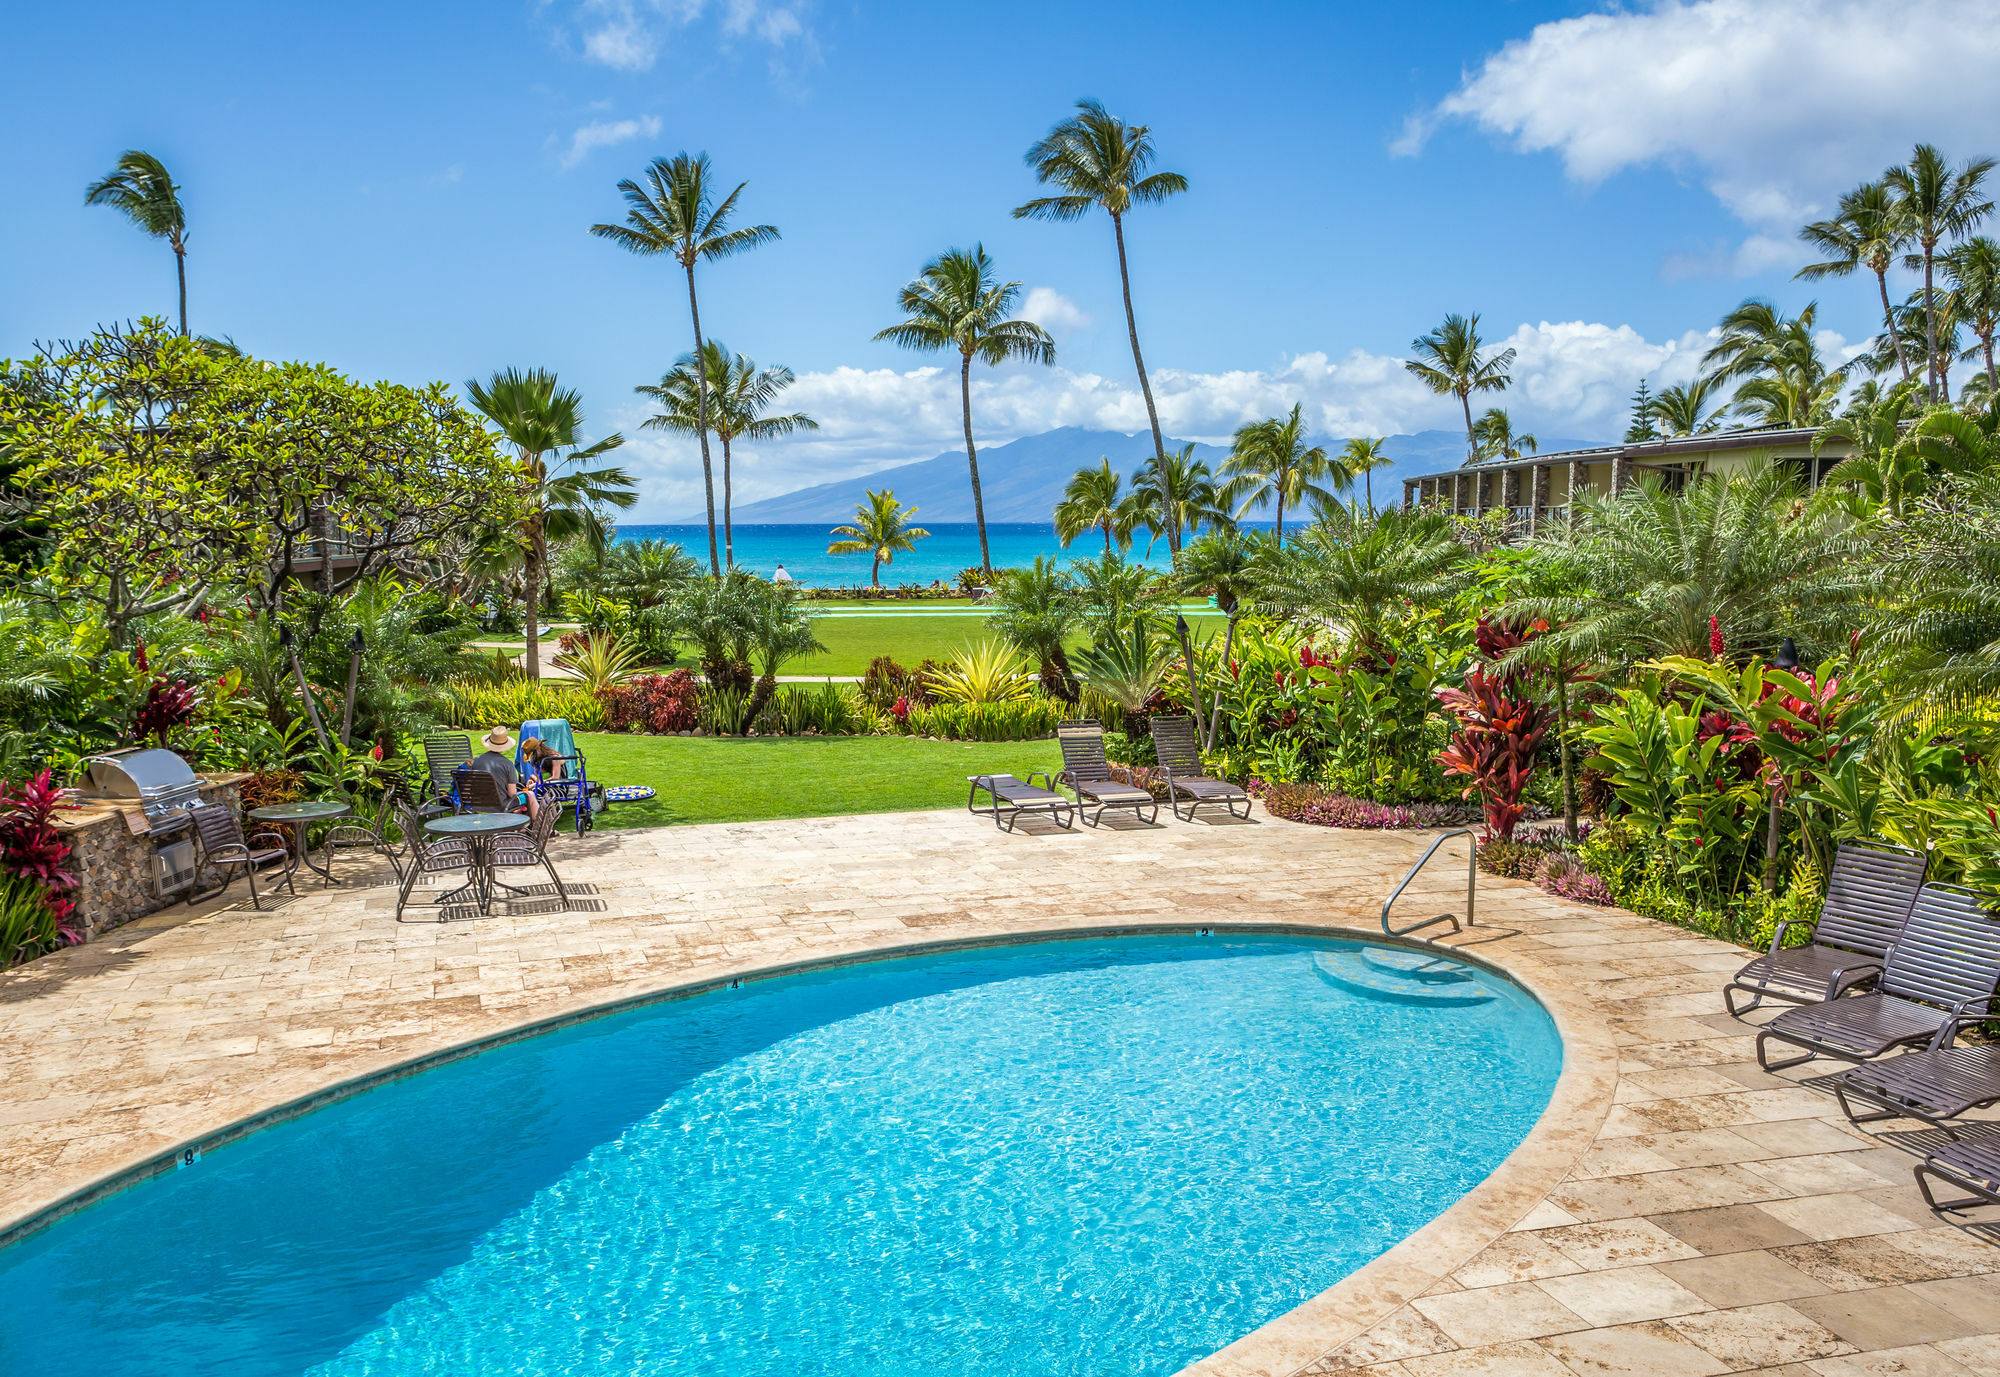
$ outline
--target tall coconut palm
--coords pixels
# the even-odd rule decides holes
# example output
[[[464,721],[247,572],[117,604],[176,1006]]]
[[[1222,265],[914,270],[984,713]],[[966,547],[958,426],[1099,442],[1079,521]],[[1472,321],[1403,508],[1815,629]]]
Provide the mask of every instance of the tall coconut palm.
[[[781,366],[759,369],[751,358],[730,352],[719,340],[706,340],[703,353],[709,399],[709,428],[723,443],[722,537],[725,567],[733,568],[733,502],[732,447],[734,440],[762,440],[818,428],[818,423],[806,413],[768,414],[780,393],[796,380],[791,370]],[[638,385],[634,390],[661,403],[663,410],[647,420],[642,426],[693,434],[699,425],[700,385],[694,374],[693,353],[681,355],[659,384]]]
[[[1479,314],[1464,316],[1449,313],[1440,326],[1411,342],[1412,359],[1405,361],[1405,368],[1438,395],[1454,395],[1461,401],[1467,437],[1469,462],[1477,459],[1478,443],[1469,401],[1472,392],[1503,391],[1509,386],[1516,351],[1510,347],[1489,355],[1484,349],[1478,332]]]
[[[1506,461],[1519,459],[1526,453],[1535,453],[1538,449],[1538,440],[1530,433],[1518,433],[1514,430],[1510,415],[1503,409],[1495,407],[1486,410],[1474,423],[1473,431],[1478,443],[1479,458],[1499,458]]]
[[[1221,466],[1222,485],[1217,497],[1220,505],[1234,509],[1234,518],[1240,521],[1246,512],[1275,503],[1276,540],[1283,543],[1285,509],[1333,500],[1335,493],[1351,490],[1351,476],[1333,460],[1324,447],[1308,444],[1301,404],[1296,403],[1288,415],[1249,423],[1236,430],[1231,451]]]
[[[1954,170],[1937,147],[1919,143],[1907,164],[1889,168],[1884,179],[1895,201],[1896,211],[1921,251],[1905,259],[1910,268],[1922,267],[1926,327],[1927,389],[1931,401],[1940,401],[1940,378],[1944,368],[1938,341],[1938,305],[1934,288],[1934,268],[1937,246],[1946,238],[1966,234],[1994,208],[1982,185],[1996,163],[1991,157],[1970,160]]]
[[[86,190],[85,205],[107,205],[117,209],[148,235],[167,240],[176,257],[179,297],[180,334],[189,336],[185,264],[187,236],[184,208],[179,197],[180,187],[174,183],[160,159],[139,149],[122,152],[112,172],[91,184]]]
[[[830,554],[867,553],[872,555],[871,587],[879,587],[879,570],[884,563],[892,563],[894,553],[911,551],[916,540],[929,537],[930,532],[909,523],[918,510],[914,507],[904,509],[891,490],[868,490],[866,503],[857,504],[855,523],[834,528],[832,534],[837,538],[827,547]]]
[[[1096,206],[1108,212],[1113,228],[1129,339],[1155,445],[1155,463],[1163,469],[1167,459],[1160,422],[1143,359],[1132,301],[1123,219],[1134,206],[1159,203],[1189,188],[1184,175],[1171,172],[1146,173],[1155,155],[1148,125],[1127,125],[1092,98],[1078,101],[1077,113],[1060,122],[1026,152],[1026,160],[1041,184],[1057,186],[1062,194],[1034,199],[1014,209],[1013,217],[1067,222],[1082,219]]]
[[[1114,538],[1121,551],[1130,548],[1133,514],[1129,497],[1123,490],[1122,478],[1112,469],[1109,458],[1102,458],[1098,466],[1081,468],[1073,475],[1053,512],[1056,536],[1065,548],[1087,530],[1101,530],[1106,554],[1111,554]]]
[[[1372,494],[1372,471],[1392,464],[1394,460],[1385,453],[1386,438],[1355,437],[1347,440],[1336,460],[1348,475],[1350,491],[1352,481],[1359,477],[1364,483],[1366,509],[1372,513],[1374,509]]]
[[[1703,356],[1702,366],[1714,369],[1716,380],[1748,379],[1737,388],[1732,409],[1759,425],[1816,426],[1828,420],[1852,365],[1830,366],[1820,349],[1815,334],[1817,302],[1809,303],[1796,317],[1788,319],[1770,302],[1752,297],[1723,317],[1719,339]]]
[[[1886,272],[1911,244],[1911,226],[1901,212],[1896,198],[1886,181],[1867,182],[1842,196],[1835,217],[1809,224],[1800,230],[1800,237],[1828,258],[1799,270],[1794,277],[1804,280],[1846,276],[1865,266],[1876,277],[1890,350],[1905,382],[1912,375],[1886,285]]]
[[[578,538],[602,542],[609,534],[598,512],[601,507],[629,508],[638,500],[631,477],[618,467],[587,468],[583,466],[624,443],[616,432],[588,446],[582,445],[583,415],[579,393],[558,386],[555,373],[542,369],[497,371],[488,382],[468,381],[464,386],[475,408],[494,423],[504,441],[514,448],[517,478],[524,491],[524,517],[515,536],[524,572],[525,668],[530,679],[539,679],[539,612],[550,542]]]
[[[1944,275],[1949,286],[1948,299],[1952,314],[1966,324],[1978,342],[1961,356],[1969,361],[1976,358],[1982,362],[1989,394],[2000,395],[2000,375],[1996,375],[1994,345],[1996,332],[2000,330],[2000,245],[1987,236],[1975,236],[1950,251],[1944,258]]]
[[[592,225],[591,234],[614,241],[638,255],[670,255],[683,266],[686,278],[696,357],[705,355],[694,272],[698,262],[718,260],[778,239],[779,231],[771,224],[729,228],[744,182],[716,203],[711,190],[711,165],[706,153],[692,156],[683,151],[670,159],[656,159],[647,167],[642,183],[625,178],[617,184],[628,208],[625,223]],[[711,425],[707,371],[696,369],[697,427],[703,469],[712,575],[720,576],[722,565],[717,545],[714,483],[708,436]]]
[[[1194,457],[1194,443],[1188,443],[1166,458],[1164,464],[1149,464],[1132,474],[1129,513],[1134,529],[1145,527],[1153,542],[1164,536],[1171,554],[1178,555],[1185,535],[1207,525],[1226,524],[1230,519],[1208,465]]]
[[[975,357],[991,366],[1016,358],[1045,365],[1054,363],[1055,345],[1048,333],[1032,321],[1008,318],[1021,297],[1021,282],[998,282],[982,244],[969,251],[953,248],[936,257],[899,294],[899,306],[907,318],[874,336],[919,351],[957,350],[961,356],[961,391],[963,422],[982,570],[990,580],[992,573],[973,430],[970,391],[970,370]]]
[[[1703,374],[1686,384],[1666,388],[1650,399],[1650,415],[1668,438],[1707,433],[1718,428],[1722,400],[1718,395],[1723,384],[1715,375]]]

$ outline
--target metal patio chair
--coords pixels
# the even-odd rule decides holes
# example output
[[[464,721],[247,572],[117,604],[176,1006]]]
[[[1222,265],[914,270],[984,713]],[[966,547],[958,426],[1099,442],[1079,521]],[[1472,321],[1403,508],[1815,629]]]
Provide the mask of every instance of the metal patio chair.
[[[258,873],[275,863],[282,864],[282,877],[287,888],[296,896],[293,876],[299,862],[290,853],[287,837],[275,832],[262,832],[246,837],[235,811],[218,804],[207,804],[188,810],[205,862],[223,872],[220,887],[200,894],[201,899],[225,893],[231,881],[229,870],[241,866],[249,885],[254,909],[262,908],[256,881]],[[197,896],[197,888],[190,887],[186,902],[192,904]]]
[[[1170,806],[1178,819],[1192,822],[1200,806],[1222,804],[1233,817],[1249,819],[1252,802],[1248,794],[1237,785],[1205,775],[1193,721],[1187,716],[1150,717],[1149,723],[1157,760],[1166,777]],[[1181,810],[1180,802],[1183,798],[1189,803],[1184,815]],[[1238,802],[1242,805],[1241,815],[1236,812]]]
[[[1927,875],[1928,855],[1902,847],[1871,841],[1850,841],[1841,844],[1829,878],[1828,892],[1809,945],[1784,949],[1785,922],[1774,934],[1770,951],[1745,965],[1725,986],[1723,996],[1727,1012],[1740,1019],[1767,998],[1802,1005],[1832,999],[1878,979],[1888,952],[1901,933]],[[1739,1009],[1734,997],[1739,990],[1751,996]]]
[[[1055,782],[1068,785],[1078,795],[1079,811],[1087,825],[1098,826],[1105,811],[1112,808],[1129,808],[1147,824],[1156,824],[1158,802],[1147,789],[1112,779],[1101,725],[1093,720],[1071,720],[1058,723],[1057,736],[1064,767]],[[1084,803],[1097,805],[1095,814],[1082,813]]]
[[[1046,771],[1031,772],[1029,782],[1024,782],[1007,773],[966,776],[969,784],[968,811],[978,815],[992,816],[997,828],[1011,832],[1023,812],[1046,812],[1066,831],[1073,826],[1078,807],[1051,787],[1034,786],[1031,781],[1040,777],[1053,786],[1054,780]],[[989,796],[990,803],[982,808],[977,801],[982,790]]]

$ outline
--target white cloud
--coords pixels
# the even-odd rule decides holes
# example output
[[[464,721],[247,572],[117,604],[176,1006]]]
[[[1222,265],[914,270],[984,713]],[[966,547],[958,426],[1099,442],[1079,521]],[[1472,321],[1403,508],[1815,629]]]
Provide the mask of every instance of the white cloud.
[[[1028,290],[1021,308],[1021,315],[1052,333],[1065,333],[1086,328],[1093,318],[1065,295],[1051,287],[1035,286]]]
[[[818,54],[806,16],[812,0],[789,0],[784,4],[765,0],[607,0],[581,0],[574,8],[582,54],[588,59],[622,71],[645,71],[653,67],[672,34],[693,28],[712,12],[720,12],[717,28],[724,41],[747,40],[771,49],[774,70],[780,68],[785,54],[795,52],[810,60]]]
[[[1392,150],[1414,154],[1439,122],[1462,118],[1511,141],[1519,152],[1556,152],[1570,177],[1591,184],[1626,168],[1659,165],[1696,177],[1737,217],[1763,233],[1709,263],[1710,269],[1741,274],[1799,262],[1790,239],[1798,223],[1829,211],[1838,194],[1904,157],[1917,140],[1939,143],[1955,158],[1987,152],[2000,111],[2000,84],[1991,76],[2000,58],[2000,0],[1651,0],[1643,5],[1545,23],[1493,54],[1435,109],[1412,119]]]
[[[561,158],[561,166],[566,170],[574,167],[596,150],[617,145],[639,138],[652,138],[658,135],[662,126],[659,116],[648,116],[617,121],[595,121],[584,125],[575,130],[569,146]]]
[[[737,449],[735,496],[742,503],[935,455],[963,445],[957,368],[931,366],[905,371],[848,367],[802,373],[784,402],[817,418],[822,429],[795,439]],[[1246,421],[1281,413],[1298,401],[1322,439],[1462,427],[1457,399],[1434,395],[1408,374],[1400,358],[1354,350],[1340,359],[1314,350],[1293,356],[1276,368],[1205,373],[1159,368],[1150,377],[1164,431],[1177,437],[1223,442]],[[1524,430],[1582,440],[1615,438],[1623,431],[1632,391],[1642,375],[1657,389],[1689,380],[1713,335],[1696,332],[1654,342],[1627,325],[1547,321],[1522,325],[1492,346],[1517,349],[1511,389],[1475,399],[1475,409],[1501,404]],[[1129,433],[1146,432],[1149,421],[1134,379],[1055,368],[1012,367],[976,373],[973,388],[975,437],[982,446],[1069,425]],[[638,428],[646,413],[635,405],[611,419],[628,438],[619,460],[641,478],[644,497],[632,520],[657,520],[694,511],[700,504],[698,453],[692,441]],[[1827,335],[1821,346],[1838,357],[1849,348],[1838,336]]]

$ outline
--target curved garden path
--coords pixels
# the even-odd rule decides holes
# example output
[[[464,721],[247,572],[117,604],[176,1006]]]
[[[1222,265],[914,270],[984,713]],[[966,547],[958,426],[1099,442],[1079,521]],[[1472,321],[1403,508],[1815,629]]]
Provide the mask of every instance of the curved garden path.
[[[556,843],[564,876],[593,885],[588,911],[447,923],[393,921],[393,895],[348,859],[349,888],[308,886],[276,912],[213,904],[159,915],[0,977],[0,1236],[88,1188],[164,1162],[175,1149],[333,1087],[531,1023],[738,972],[913,943],[1121,925],[1222,924],[1373,928],[1380,899],[1427,839],[1417,834],[1346,834],[1274,821],[1009,836],[963,813],[924,813],[603,833]],[[1385,1377],[1449,1374],[1989,1373],[2000,1371],[2000,1248],[1991,1232],[1943,1225],[1922,1206],[1894,1130],[1875,1138],[1848,1128],[1824,1092],[1759,1072],[1743,1031],[1722,1015],[1717,989],[1742,952],[1620,911],[1580,908],[1519,883],[1482,879],[1480,927],[1446,942],[1516,975],[1544,998],[1564,1030],[1567,1065],[1549,1113],[1502,1170],[1438,1220],[1344,1282],[1189,1370],[1219,1377],[1363,1371]],[[1443,907],[1462,865],[1440,864],[1414,912]]]

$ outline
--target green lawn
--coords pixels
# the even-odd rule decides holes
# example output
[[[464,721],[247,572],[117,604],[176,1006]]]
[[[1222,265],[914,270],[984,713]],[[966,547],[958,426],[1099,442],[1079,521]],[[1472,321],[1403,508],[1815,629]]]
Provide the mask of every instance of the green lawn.
[[[1059,752],[1054,741],[1002,743],[947,742],[903,737],[684,738],[580,732],[577,739],[594,782],[651,785],[658,793],[645,803],[612,804],[600,818],[599,827],[622,828],[960,807],[966,803],[968,773],[1010,772],[1024,779],[1030,770],[1059,767]]]

